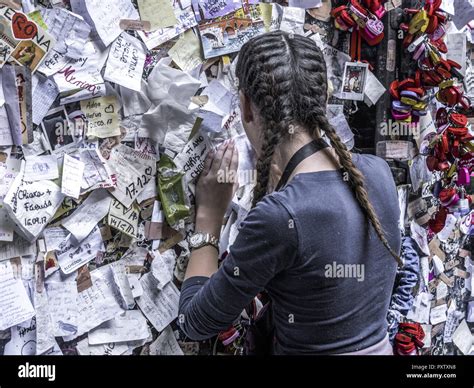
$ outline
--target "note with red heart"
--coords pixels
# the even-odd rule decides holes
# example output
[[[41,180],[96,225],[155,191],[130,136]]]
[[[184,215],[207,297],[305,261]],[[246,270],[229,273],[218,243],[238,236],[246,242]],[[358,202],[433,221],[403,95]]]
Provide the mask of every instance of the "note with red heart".
[[[23,40],[30,40],[36,36],[38,32],[38,29],[36,24],[28,19],[27,16],[20,12],[16,12],[12,18],[12,28],[13,34],[16,39]]]

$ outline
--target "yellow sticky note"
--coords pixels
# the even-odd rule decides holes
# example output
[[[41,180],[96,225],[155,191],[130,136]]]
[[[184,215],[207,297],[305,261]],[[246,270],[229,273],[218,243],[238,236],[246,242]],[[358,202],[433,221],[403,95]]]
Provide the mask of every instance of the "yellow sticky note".
[[[173,26],[178,23],[178,21],[175,15],[171,0],[138,0],[138,5],[139,9],[140,17],[142,21],[150,21],[152,30]]]
[[[184,71],[189,71],[193,69],[204,62],[201,53],[201,42],[199,38],[194,34],[193,30],[188,30],[181,35],[177,42],[168,52],[168,54],[179,67]]]
[[[85,115],[87,120],[87,135],[102,138],[112,137],[120,135],[120,119],[118,113],[119,105],[115,96],[108,96],[104,97],[100,97],[81,101],[81,109]]]

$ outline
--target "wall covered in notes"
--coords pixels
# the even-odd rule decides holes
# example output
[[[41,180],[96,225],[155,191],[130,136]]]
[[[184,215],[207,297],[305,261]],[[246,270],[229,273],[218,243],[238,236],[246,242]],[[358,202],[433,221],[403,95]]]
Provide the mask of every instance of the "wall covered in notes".
[[[384,0],[376,17],[385,35],[375,42],[379,32],[373,32],[360,40],[361,49],[354,48],[353,31],[346,31],[332,11],[350,1],[304,0],[262,2],[255,0],[14,0],[0,2],[0,353],[7,355],[130,355],[178,355],[240,352],[238,340],[224,344],[217,338],[199,342],[188,340],[177,325],[180,290],[190,253],[187,238],[194,230],[194,188],[208,153],[227,139],[234,138],[239,152],[238,186],[224,219],[218,255],[223,259],[237,236],[238,226],[250,209],[255,155],[242,126],[234,73],[237,56],[242,45],[256,35],[278,29],[311,37],[322,51],[326,61],[330,93],[326,114],[347,148],[355,152],[376,153],[388,161],[397,184],[401,214],[399,229],[410,242],[404,246],[404,266],[399,270],[387,322],[393,346],[403,354],[398,335],[413,323],[421,342],[411,347],[418,354],[472,354],[474,319],[472,241],[474,217],[472,212],[473,110],[466,102],[474,97],[473,35],[474,6],[469,2],[443,0],[439,12],[446,16],[439,39],[410,32],[423,43],[408,42],[412,15],[403,14],[402,8],[411,6],[422,12],[421,1]],[[415,80],[408,91],[393,81],[416,77],[417,61],[412,58],[421,43],[432,55],[458,62],[459,69],[445,78],[464,95],[447,107],[467,117],[465,137],[454,139],[459,149],[453,157],[436,160],[452,170],[447,178],[446,168],[427,168],[443,129],[436,112],[445,105],[435,97],[439,84],[418,95]],[[448,206],[439,193],[455,185],[460,205]]]

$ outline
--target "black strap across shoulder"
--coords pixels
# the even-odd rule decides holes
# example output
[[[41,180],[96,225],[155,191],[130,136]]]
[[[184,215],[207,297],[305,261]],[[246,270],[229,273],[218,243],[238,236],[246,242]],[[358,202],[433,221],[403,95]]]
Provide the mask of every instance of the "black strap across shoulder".
[[[293,171],[300,162],[315,153],[330,146],[321,138],[316,139],[302,147],[292,156],[287,165],[275,189],[277,191],[284,187]]]

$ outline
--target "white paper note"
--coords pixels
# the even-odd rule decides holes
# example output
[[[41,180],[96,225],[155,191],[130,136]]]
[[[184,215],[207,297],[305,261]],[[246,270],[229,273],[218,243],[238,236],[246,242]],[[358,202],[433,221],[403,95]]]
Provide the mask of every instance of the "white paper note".
[[[63,273],[69,274],[75,271],[79,268],[95,258],[99,252],[105,252],[105,249],[99,227],[95,227],[90,234],[79,243],[75,242],[73,238],[69,238],[60,244],[56,253],[60,267]]]
[[[89,345],[94,345],[105,344],[113,342],[125,342],[146,339],[149,335],[147,323],[146,319],[140,310],[130,310],[121,315],[118,315],[113,319],[102,324],[89,332],[88,337],[89,341]]]
[[[182,355],[184,354],[178,343],[174,334],[170,326],[168,326],[159,336],[153,343],[151,343],[149,347],[150,351],[150,355]]]
[[[57,159],[55,155],[44,155],[42,156],[37,156],[31,157],[26,160],[25,167],[24,179],[28,181],[53,180],[59,178]]]
[[[73,234],[77,241],[82,241],[87,236],[88,236],[93,229],[108,213],[112,197],[103,189],[99,189],[92,192],[86,200],[75,210],[73,214],[62,221],[62,225]]]
[[[148,273],[141,278],[141,283],[144,291],[143,295],[138,298],[137,303],[142,311],[155,328],[160,332],[174,320],[178,315],[179,300],[180,292],[172,282],[169,282],[160,292],[156,286],[156,281],[151,273]]]
[[[61,190],[64,195],[77,199],[79,198],[83,176],[85,166],[83,162],[65,153],[64,157],[62,179],[62,185]]]
[[[119,25],[121,19],[126,19],[139,20],[139,14],[132,4],[130,0],[85,0],[87,11],[93,21],[98,34],[105,46],[107,47],[123,32]]]
[[[111,46],[104,75],[104,79],[118,84],[135,91],[140,91],[143,71],[146,55],[141,42],[127,33],[123,32],[114,42]]]
[[[13,326],[29,320],[34,316],[35,312],[21,279],[15,279],[13,272],[13,269],[9,261],[0,263],[0,330],[5,330]]]

